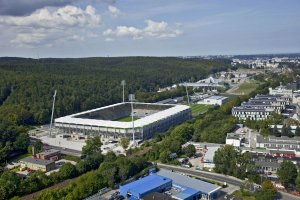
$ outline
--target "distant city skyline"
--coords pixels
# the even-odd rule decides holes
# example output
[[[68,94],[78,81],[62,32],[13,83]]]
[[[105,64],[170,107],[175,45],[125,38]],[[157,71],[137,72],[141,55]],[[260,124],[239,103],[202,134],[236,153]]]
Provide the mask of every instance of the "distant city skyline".
[[[125,1],[117,0],[16,0],[12,1],[6,0],[0,0],[0,56],[30,57],[34,58],[51,57],[104,57],[109,56],[113,57],[120,56],[191,56],[214,55],[278,54],[283,53],[300,53],[300,14],[298,10],[300,6],[300,1],[294,0],[285,1],[281,0],[268,0],[264,1],[254,0],[230,0],[226,1],[218,0],[212,1],[174,0],[154,1],[140,0],[129,0]]]

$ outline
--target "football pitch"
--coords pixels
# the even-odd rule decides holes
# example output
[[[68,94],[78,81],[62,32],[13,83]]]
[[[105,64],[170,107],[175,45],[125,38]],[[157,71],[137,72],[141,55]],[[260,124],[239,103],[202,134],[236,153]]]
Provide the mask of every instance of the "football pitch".
[[[130,116],[126,116],[126,117],[118,119],[115,121],[126,122],[131,122],[132,121],[132,117]],[[135,116],[133,118],[134,121],[140,119],[139,117]]]
[[[200,114],[205,113],[208,109],[212,107],[212,105],[196,104],[192,104],[191,107],[192,111],[192,115],[195,116],[199,115]]]

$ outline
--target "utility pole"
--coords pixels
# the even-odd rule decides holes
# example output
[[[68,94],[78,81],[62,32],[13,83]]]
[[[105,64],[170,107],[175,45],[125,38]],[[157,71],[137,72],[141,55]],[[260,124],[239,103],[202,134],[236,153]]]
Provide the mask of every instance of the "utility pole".
[[[135,143],[135,136],[134,121],[134,115],[133,106],[133,102],[135,98],[134,94],[129,94],[129,99],[131,103],[131,111],[132,125],[133,139],[133,146]]]
[[[187,86],[187,83],[185,83],[185,86],[187,98],[188,105],[190,106],[189,97]]]
[[[57,91],[55,90],[53,97],[52,113],[51,116],[50,127],[49,134],[51,138],[52,126],[54,112],[55,103],[56,95]]]
[[[124,88],[126,83],[125,80],[122,80],[121,83],[121,85],[123,89],[123,104],[125,101],[125,95]]]

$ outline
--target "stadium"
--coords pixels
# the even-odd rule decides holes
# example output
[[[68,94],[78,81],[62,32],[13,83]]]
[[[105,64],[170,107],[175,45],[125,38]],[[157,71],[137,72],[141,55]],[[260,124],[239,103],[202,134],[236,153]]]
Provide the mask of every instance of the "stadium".
[[[84,136],[93,136],[100,135],[102,140],[118,140],[119,138],[126,137],[133,139],[133,131],[135,140],[143,140],[151,138],[155,133],[167,131],[172,126],[176,125],[188,120],[192,117],[190,107],[185,105],[155,104],[133,102],[133,112],[132,112],[130,102],[125,102],[123,103],[119,103],[107,106],[70,115],[55,119],[55,127],[58,131],[58,133],[69,134],[76,134]],[[132,113],[133,113],[133,123],[132,122]]]

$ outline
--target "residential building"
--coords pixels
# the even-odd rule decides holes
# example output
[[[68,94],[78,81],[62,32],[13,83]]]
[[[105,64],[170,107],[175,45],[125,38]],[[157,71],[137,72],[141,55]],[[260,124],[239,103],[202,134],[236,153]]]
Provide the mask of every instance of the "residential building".
[[[292,89],[288,89],[284,86],[281,85],[281,86],[274,88],[276,89],[269,88],[269,94],[272,95],[282,95],[289,96],[291,98],[293,95],[293,91]]]
[[[45,172],[47,172],[56,168],[55,162],[50,160],[39,159],[37,158],[27,157],[21,160],[20,161],[21,165],[21,169],[30,168],[28,169],[35,170],[39,170]]]
[[[264,148],[268,150],[281,150],[281,151],[285,150],[285,153],[278,153],[283,155],[281,156],[290,157],[300,157],[300,137],[296,137],[290,138],[285,136],[279,137],[272,136],[264,137],[260,135],[257,135],[256,140],[256,147],[259,148]]]
[[[274,154],[282,153],[286,153],[287,152],[273,151],[272,153],[268,154],[262,154],[256,153],[252,154],[252,161],[254,161],[257,171],[261,173],[266,173],[270,172],[272,173],[276,173],[280,166],[283,161],[290,161],[296,165],[298,168],[300,165],[300,158],[293,158],[277,156],[274,156]]]
[[[277,95],[258,95],[254,97],[256,98],[250,98],[248,102],[244,102],[240,105],[242,106],[234,107],[232,109],[232,115],[242,120],[250,119],[251,120],[264,120],[268,118],[273,112],[280,113],[287,107],[285,106],[290,104],[291,98],[287,96]]]

